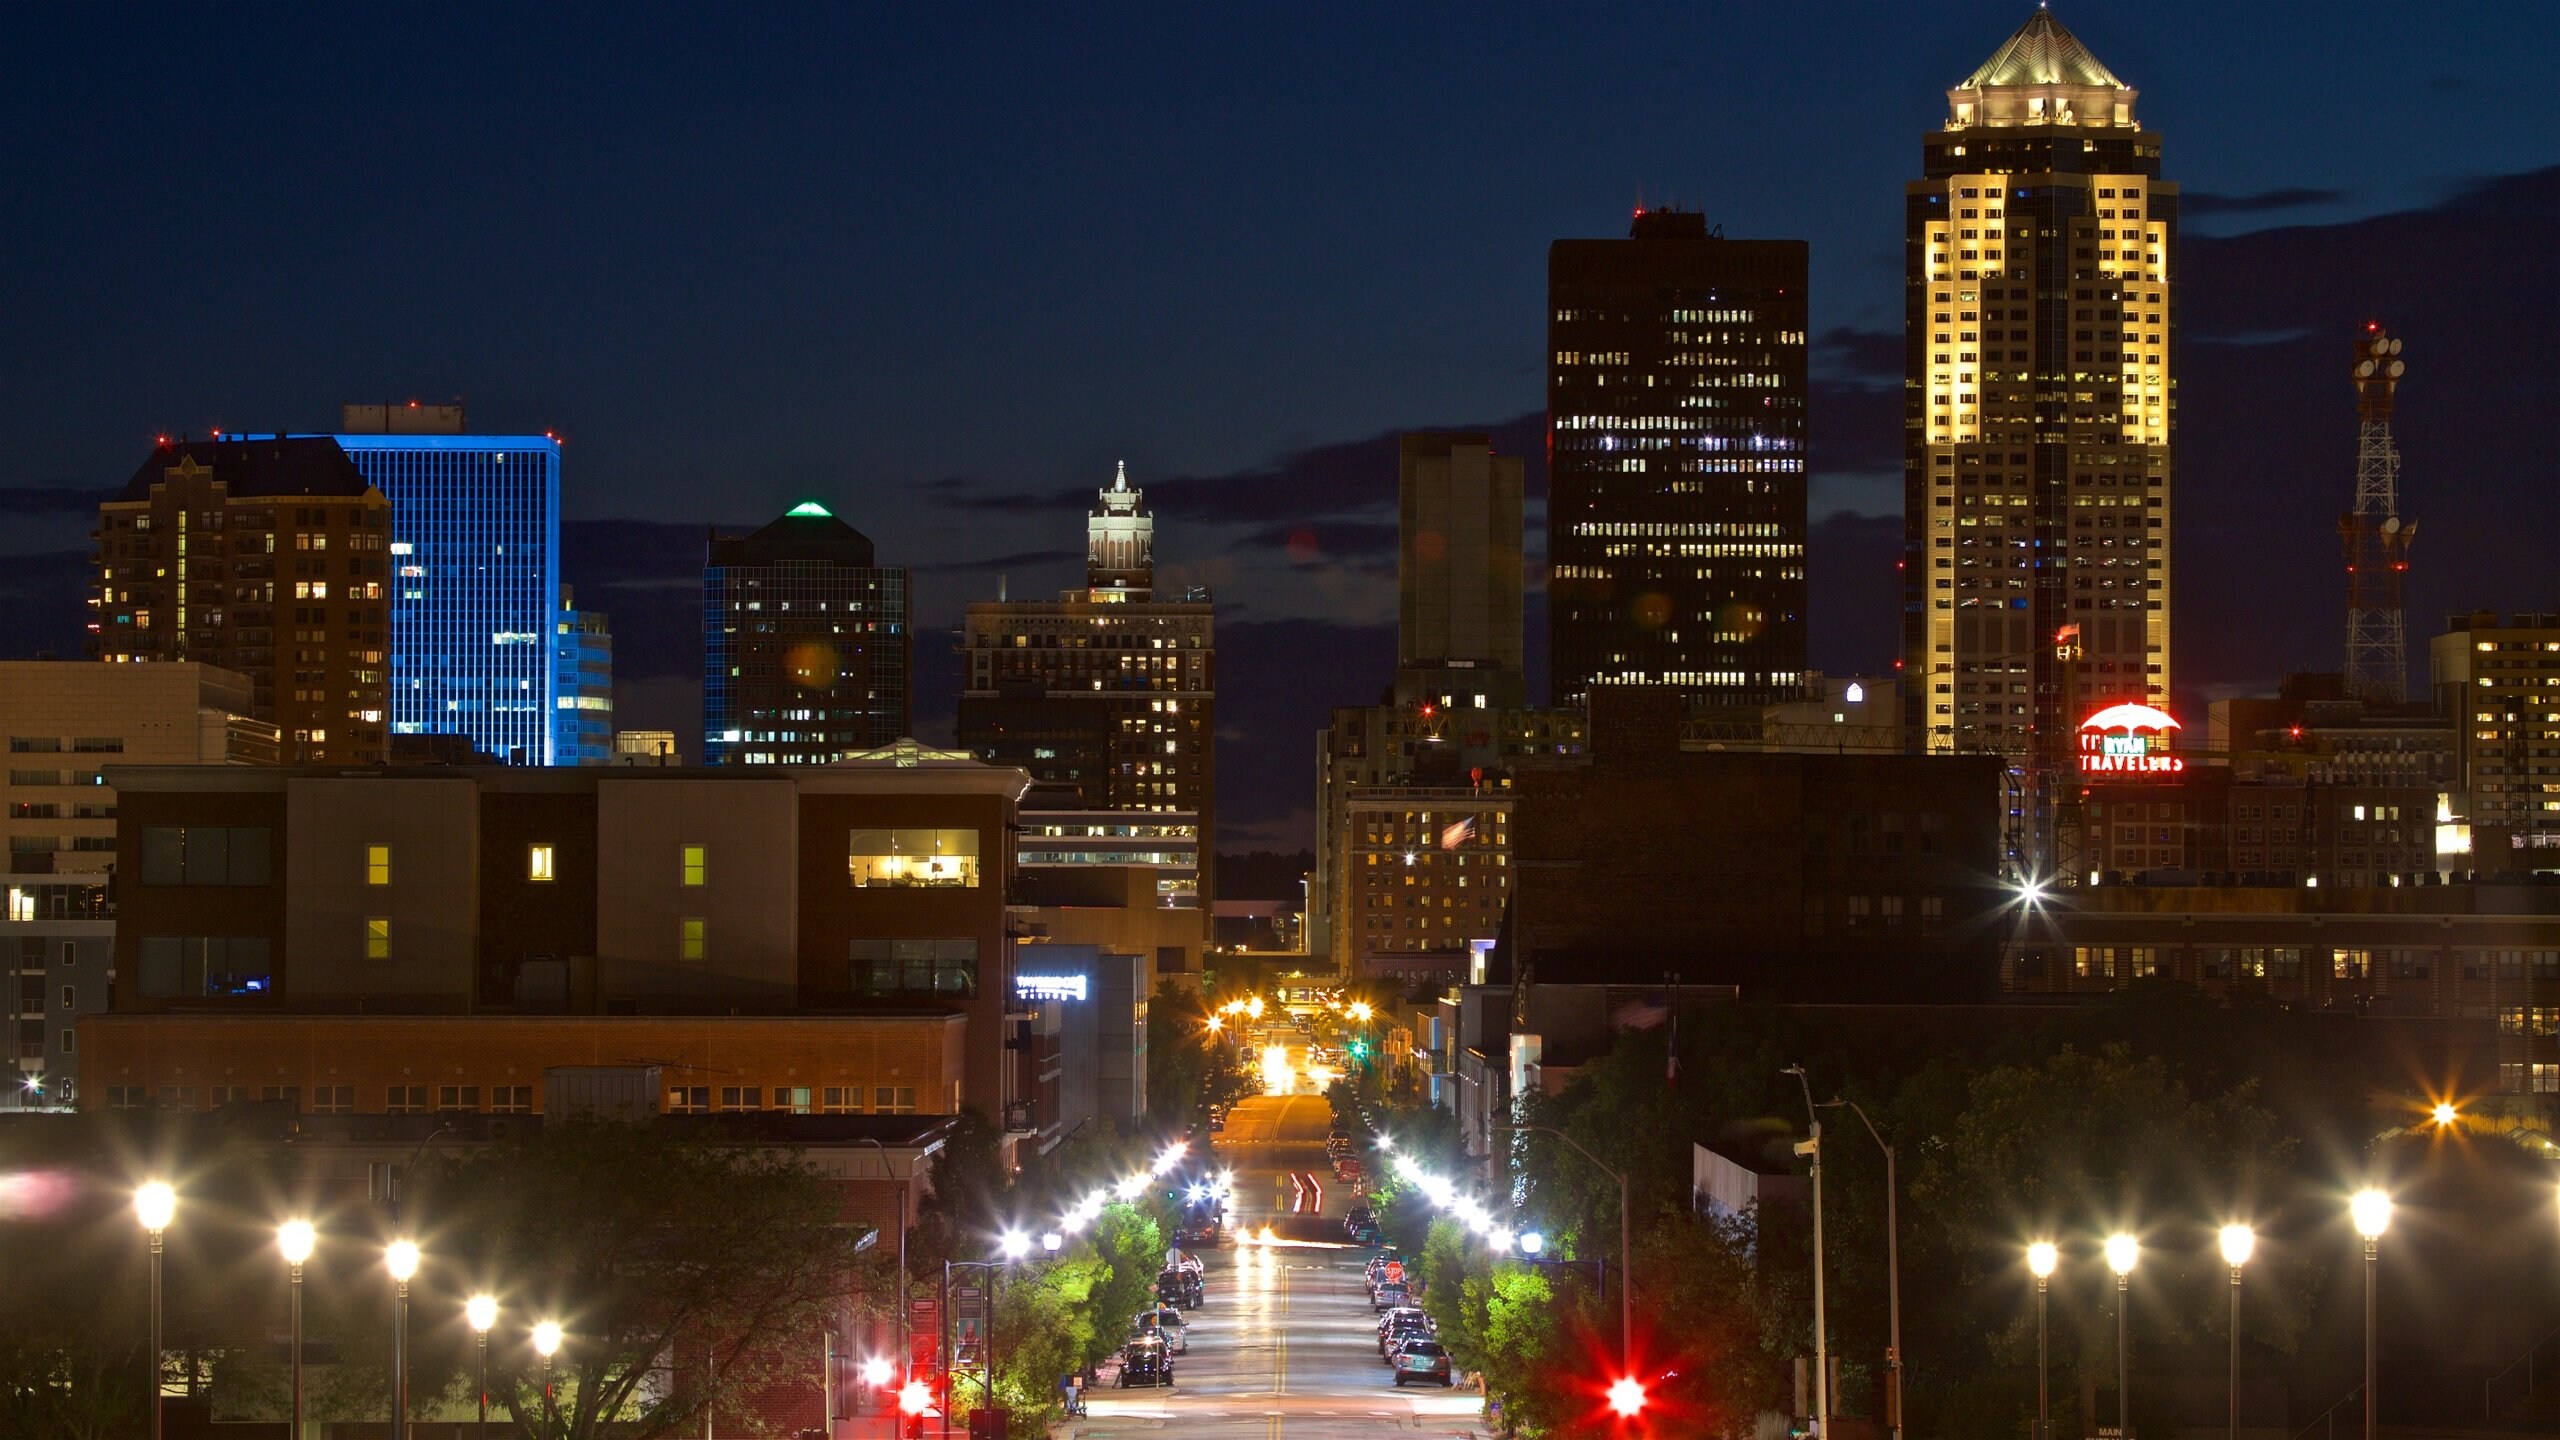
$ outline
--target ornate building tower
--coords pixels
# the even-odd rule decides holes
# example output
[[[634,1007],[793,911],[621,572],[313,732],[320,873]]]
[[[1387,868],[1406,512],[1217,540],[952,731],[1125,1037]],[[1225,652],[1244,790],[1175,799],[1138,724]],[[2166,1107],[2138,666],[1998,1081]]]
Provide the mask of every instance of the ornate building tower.
[[[2135,120],[2136,91],[2113,75],[2047,10],[2039,9],[1986,63],[1948,92],[1948,118],[1924,140],[1924,178],[1906,185],[1906,400],[1905,690],[1910,733],[1932,751],[1987,751],[2015,757],[2029,784],[2067,764],[2077,719],[2113,702],[2165,705],[2171,685],[2171,572],[2177,187],[2160,180],[2161,139]]]
[[[1148,600],[1153,594],[1153,519],[1143,506],[1143,491],[1129,486],[1124,461],[1119,464],[1113,484],[1099,492],[1096,508],[1088,514],[1088,588],[1098,592],[1121,592],[1116,595],[1096,595],[1096,599]]]

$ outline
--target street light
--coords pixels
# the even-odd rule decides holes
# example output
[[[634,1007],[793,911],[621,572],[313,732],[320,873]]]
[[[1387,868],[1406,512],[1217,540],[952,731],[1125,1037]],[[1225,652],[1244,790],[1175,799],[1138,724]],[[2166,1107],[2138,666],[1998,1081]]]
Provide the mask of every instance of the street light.
[[[1821,1123],[1811,1095],[1807,1072],[1799,1063],[1779,1072],[1799,1079],[1807,1106],[1810,1130],[1808,1140],[1793,1147],[1796,1155],[1810,1158],[1811,1209],[1813,1225],[1812,1252],[1814,1302],[1813,1321],[1815,1350],[1814,1378],[1815,1402],[1815,1435],[1821,1440],[1829,1440],[1828,1413],[1829,1393],[1823,1256]]]
[[[476,1373],[478,1402],[478,1419],[477,1440],[486,1440],[487,1407],[486,1364],[488,1334],[495,1324],[498,1308],[495,1298],[487,1293],[477,1293],[468,1298],[465,1308],[466,1320],[475,1334],[477,1365]]]
[[[552,1378],[553,1360],[563,1341],[562,1327],[554,1320],[545,1320],[536,1324],[531,1335],[533,1346],[541,1362],[541,1374],[544,1408],[543,1437],[547,1440],[556,1425],[556,1410]]]
[[[1518,1234],[1517,1242],[1520,1249],[1525,1255],[1534,1256],[1542,1253],[1544,1246],[1544,1237],[1539,1231],[1528,1231]]]
[[[1017,1231],[1007,1231],[999,1238],[999,1251],[1007,1259],[1018,1259],[1028,1254],[1032,1243],[1029,1237]]]
[[[135,1193],[135,1213],[148,1235],[149,1271],[149,1375],[152,1421],[151,1440],[161,1440],[163,1429],[162,1384],[162,1301],[164,1233],[174,1217],[177,1196],[169,1183],[155,1180],[143,1184]]]
[[[2458,1118],[2458,1108],[2450,1101],[2438,1101],[2432,1108],[2431,1114],[2434,1122],[2439,1128],[2447,1128],[2454,1125]]]
[[[866,1386],[874,1389],[885,1388],[894,1373],[891,1363],[886,1359],[875,1356],[862,1360],[859,1369],[860,1378]]]
[[[1855,1102],[1836,1098],[1832,1106],[1845,1106],[1854,1112],[1884,1153],[1888,1196],[1888,1275],[1889,1325],[1887,1363],[1887,1422],[1894,1440],[1902,1440],[1902,1381],[1903,1359],[1899,1323],[1898,1200],[1895,1147],[1885,1141],[1869,1116]]]
[[[406,1375],[405,1352],[408,1287],[418,1268],[419,1248],[412,1240],[402,1238],[391,1243],[386,1250],[384,1264],[396,1283],[394,1327],[393,1386],[392,1390],[393,1416],[390,1440],[406,1440]]]
[[[2235,1222],[2222,1227],[2219,1233],[2220,1252],[2229,1268],[2231,1317],[2230,1321],[2229,1402],[2228,1427],[2230,1440],[2237,1440],[2237,1375],[2240,1352],[2242,1272],[2254,1250],[2254,1233],[2248,1225]]]
[[[1043,1233],[1040,1240],[1041,1249],[1047,1254],[1054,1255],[1060,1251],[1063,1245],[1063,1237],[1059,1232],[1052,1230]]]
[[[2039,1241],[2030,1245],[2027,1252],[2028,1266],[2036,1281],[2038,1352],[2037,1422],[2035,1440],[2049,1440],[2050,1432],[2048,1374],[2048,1299],[2049,1281],[2058,1264],[2058,1248],[2050,1241]]]
[[[302,1440],[304,1425],[304,1356],[302,1292],[304,1266],[316,1248],[316,1229],[309,1220],[296,1218],[283,1223],[278,1230],[278,1249],[289,1264],[289,1297],[292,1390],[290,1440]]]
[[[2118,1333],[2117,1350],[2119,1377],[2119,1436],[2129,1436],[2129,1348],[2128,1341],[2129,1277],[2138,1260],[2140,1243],[2131,1235],[2121,1231],[2108,1236],[2103,1245],[2107,1265],[2116,1276]]]
[[[2356,1192],[2350,1199],[2351,1222],[2362,1239],[2365,1264],[2365,1440],[2373,1440],[2377,1433],[2376,1374],[2378,1241],[2392,1219],[2393,1203],[2387,1193],[2371,1187]]]
[[[1643,1409],[1647,1398],[1645,1386],[1631,1375],[1614,1381],[1606,1392],[1610,1409],[1621,1417],[1632,1418]]]

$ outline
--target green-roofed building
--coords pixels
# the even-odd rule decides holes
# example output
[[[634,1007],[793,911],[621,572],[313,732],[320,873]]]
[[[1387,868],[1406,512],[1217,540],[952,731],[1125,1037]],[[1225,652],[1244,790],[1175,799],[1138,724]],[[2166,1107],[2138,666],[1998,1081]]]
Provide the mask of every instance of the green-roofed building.
[[[893,744],[912,733],[912,582],[908,568],[879,565],[872,541],[815,500],[802,502],[751,535],[710,536],[704,580],[704,757],[707,764],[828,764]]]

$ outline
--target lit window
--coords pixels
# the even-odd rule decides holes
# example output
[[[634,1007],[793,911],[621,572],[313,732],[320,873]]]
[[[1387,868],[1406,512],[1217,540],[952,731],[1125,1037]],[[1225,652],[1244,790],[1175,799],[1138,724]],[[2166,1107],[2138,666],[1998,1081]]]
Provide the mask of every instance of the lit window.
[[[365,921],[365,958],[375,960],[387,960],[391,954],[391,923],[389,917],[368,917]]]
[[[387,845],[372,845],[367,847],[367,885],[384,886],[391,883],[391,848]]]
[[[534,882],[550,882],[556,879],[554,846],[550,844],[533,844],[528,850],[528,879]]]
[[[705,959],[707,944],[707,920],[700,917],[686,917],[680,920],[680,958],[689,961],[699,961]]]
[[[707,848],[699,845],[689,845],[682,848],[682,885],[689,887],[704,886],[707,882]]]
[[[853,886],[927,886],[976,887],[979,882],[979,833],[973,829],[915,829],[853,830],[850,835],[849,870]]]

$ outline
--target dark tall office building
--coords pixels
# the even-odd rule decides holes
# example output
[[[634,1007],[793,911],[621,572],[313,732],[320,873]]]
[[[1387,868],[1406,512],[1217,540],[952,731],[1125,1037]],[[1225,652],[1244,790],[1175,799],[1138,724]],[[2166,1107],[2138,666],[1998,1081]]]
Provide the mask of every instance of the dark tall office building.
[[[1558,705],[1580,703],[1594,685],[1670,685],[1708,707],[1764,705],[1795,696],[1805,664],[1806,399],[1807,247],[1803,241],[1726,241],[1693,212],[1639,211],[1626,240],[1558,240],[1549,262],[1549,617],[1551,694]]]
[[[747,536],[711,536],[704,578],[705,759],[708,764],[829,764],[911,733],[911,581],[907,568],[878,566],[872,541],[812,501]]]
[[[2160,181],[2162,140],[2135,120],[2136,95],[2045,10],[2040,9],[1973,73],[1947,92],[1947,117],[1922,135],[1924,178],[1906,184],[1906,541],[1903,573],[1906,733],[1929,751],[1983,751],[2020,759],[2039,777],[2068,766],[2081,718],[2116,702],[2166,705],[2172,679],[2170,581],[2177,186]]]

